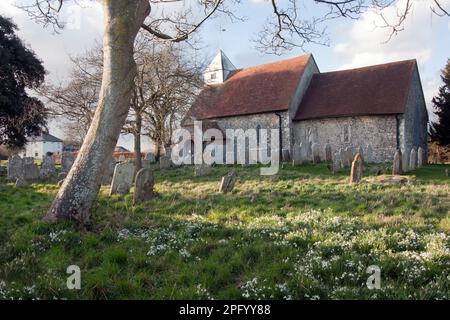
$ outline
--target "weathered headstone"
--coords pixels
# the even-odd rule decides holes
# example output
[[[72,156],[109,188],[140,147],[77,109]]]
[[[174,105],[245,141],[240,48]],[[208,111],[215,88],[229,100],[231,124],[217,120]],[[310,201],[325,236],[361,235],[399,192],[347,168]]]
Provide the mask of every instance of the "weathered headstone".
[[[55,176],[56,174],[56,169],[55,162],[52,156],[44,156],[43,159],[42,166],[40,172],[40,177],[45,179],[46,178],[50,178]]]
[[[417,152],[415,148],[412,148],[410,154],[409,165],[409,169],[411,170],[415,170],[417,167]]]
[[[126,160],[126,159],[125,155],[120,155],[118,159],[118,162],[125,162]]]
[[[409,168],[410,150],[406,150],[402,151],[402,165],[403,173],[404,173],[410,170]]]
[[[152,199],[154,196],[154,185],[155,181],[154,178],[153,171],[147,168],[144,168],[139,171],[136,176],[135,183],[135,188],[133,201],[135,205]]]
[[[170,168],[172,164],[171,159],[169,156],[163,155],[165,156],[161,156],[159,160],[160,168],[161,169],[166,169]]]
[[[172,154],[172,148],[171,146],[167,146],[166,148],[165,146],[165,156],[169,157],[170,158]]]
[[[289,162],[291,159],[290,150],[286,149],[282,149],[282,161],[285,162]]]
[[[203,163],[199,165],[195,165],[194,169],[194,173],[196,177],[204,176],[210,174],[212,170],[212,166],[204,163]]]
[[[107,161],[104,167],[103,175],[102,180],[102,185],[111,185],[113,177],[116,164],[115,158],[111,156]]]
[[[418,151],[417,158],[417,167],[420,168],[424,166],[426,164],[425,159],[425,154],[423,149],[421,148],[423,147],[419,147],[417,153]]]
[[[61,156],[61,171],[64,172],[68,173],[71,169],[75,160],[73,154],[70,152],[63,152]]]
[[[403,174],[402,155],[401,151],[398,149],[397,149],[394,155],[393,165],[392,172],[393,175],[401,175]]]
[[[15,187],[18,188],[26,186],[27,184],[26,180],[24,178],[20,177],[21,178],[17,178],[15,183]]]
[[[351,170],[350,180],[349,183],[352,184],[358,183],[361,181],[363,173],[363,164],[362,159],[359,153],[357,153],[352,163]]]
[[[370,144],[367,146],[367,150],[365,155],[365,159],[366,163],[372,163],[374,162],[373,155],[373,149],[371,145]]]
[[[312,142],[307,142],[305,145],[306,154],[306,158],[308,161],[312,161],[313,160],[312,147]]]
[[[313,163],[317,164],[321,162],[320,151],[320,145],[317,143],[313,143],[311,149],[312,147],[312,151]]]
[[[8,180],[15,181],[20,178],[24,180],[24,175],[23,160],[20,156],[16,155],[8,158]]]
[[[346,157],[345,151],[342,147],[339,151],[339,158],[341,162],[341,168],[345,168],[347,164],[345,159]]]
[[[236,175],[235,171],[232,171],[222,178],[219,188],[219,192],[226,193],[231,192],[233,189],[235,185],[236,179]]]
[[[293,151],[293,159],[292,161],[294,166],[299,165],[301,165],[303,161],[302,157],[302,153],[301,148],[302,148],[302,144],[298,145],[295,145]]]
[[[357,151],[357,153],[359,153],[363,162],[363,164],[366,160],[363,152],[363,148],[364,147],[360,146]]]
[[[352,163],[353,157],[353,151],[351,147],[346,147],[345,150],[345,161],[346,167],[350,167]]]
[[[342,167],[342,163],[340,153],[339,151],[336,151],[332,159],[332,172],[335,173],[339,171]]]
[[[24,178],[26,180],[34,180],[39,179],[40,175],[40,172],[38,166],[34,163],[34,158],[30,157],[25,157],[27,158],[23,158],[23,162]]]
[[[325,147],[325,161],[329,162],[332,161],[332,149],[330,144],[326,144]]]
[[[125,163],[120,163],[116,165],[114,172],[113,179],[110,190],[110,195],[118,193],[124,195],[128,193],[133,183],[134,174],[135,168],[134,164],[130,162],[123,162]]]
[[[154,154],[152,153],[148,153],[145,155],[145,159],[143,159],[149,161],[150,164],[154,164],[156,162],[156,158]]]

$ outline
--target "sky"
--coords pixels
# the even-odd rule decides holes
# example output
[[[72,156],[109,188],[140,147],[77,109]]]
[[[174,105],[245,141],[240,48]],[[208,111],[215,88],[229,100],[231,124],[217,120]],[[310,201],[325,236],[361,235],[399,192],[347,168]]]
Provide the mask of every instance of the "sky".
[[[237,68],[241,68],[297,56],[311,51],[321,72],[325,72],[408,59],[417,59],[423,88],[431,119],[433,119],[431,104],[432,97],[436,95],[441,84],[440,73],[450,55],[450,18],[435,16],[430,10],[431,0],[414,0],[412,10],[404,24],[404,29],[386,42],[390,32],[386,29],[373,27],[381,24],[379,16],[371,12],[365,12],[359,20],[345,19],[333,20],[326,24],[330,40],[329,46],[311,45],[302,49],[297,48],[280,56],[260,53],[252,41],[267,19],[271,17],[272,10],[267,0],[244,0],[241,4],[233,7],[237,15],[245,18],[245,22],[233,21],[223,16],[212,19],[202,26],[197,36],[201,41],[201,55],[212,58],[221,48]],[[32,48],[43,62],[49,74],[47,80],[57,83],[66,81],[71,67],[70,56],[81,54],[101,40],[103,33],[102,7],[97,1],[87,0],[79,0],[80,6],[73,5],[69,2],[62,10],[62,17],[68,23],[65,29],[56,34],[52,28],[45,28],[31,20],[24,11],[14,5],[30,0],[0,0],[0,14],[11,17],[20,29],[19,34],[26,44]],[[312,1],[301,7],[301,12],[307,17],[320,11],[321,6],[315,5]],[[397,9],[405,6],[405,0],[399,0],[394,6],[385,11],[385,17],[396,17]],[[58,120],[53,120],[50,125],[50,133],[63,138],[63,131],[57,124]],[[118,143],[131,150],[133,145],[131,136],[122,136]],[[450,9],[450,0],[440,0],[444,8]],[[150,148],[150,140],[144,140],[144,150]],[[281,4],[287,0],[280,0]]]

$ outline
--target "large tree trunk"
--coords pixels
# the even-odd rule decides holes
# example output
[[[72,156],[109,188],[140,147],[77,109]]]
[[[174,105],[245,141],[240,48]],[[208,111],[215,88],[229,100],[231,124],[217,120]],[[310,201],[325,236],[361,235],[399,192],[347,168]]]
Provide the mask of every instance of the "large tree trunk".
[[[138,111],[136,114],[136,125],[134,135],[134,143],[135,163],[135,170],[136,174],[142,167],[141,150],[141,141],[142,121],[142,116]]]
[[[134,41],[140,28],[150,11],[149,0],[103,0],[105,31],[103,42],[104,50],[104,68],[99,102],[90,128],[74,165],[66,178],[45,218],[49,223],[62,219],[73,219],[84,225],[89,222],[90,210],[99,192],[103,170],[115,147],[123,125],[128,113],[136,70],[133,54]]]

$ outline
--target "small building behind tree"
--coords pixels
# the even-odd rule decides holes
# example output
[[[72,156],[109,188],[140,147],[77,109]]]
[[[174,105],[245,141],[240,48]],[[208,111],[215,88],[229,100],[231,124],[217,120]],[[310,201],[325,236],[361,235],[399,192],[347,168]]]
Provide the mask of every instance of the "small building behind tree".
[[[32,157],[36,159],[43,159],[44,156],[49,154],[56,155],[61,155],[63,151],[64,145],[62,140],[48,133],[43,133],[38,136],[30,137],[27,142],[24,150],[22,155],[25,157]]]

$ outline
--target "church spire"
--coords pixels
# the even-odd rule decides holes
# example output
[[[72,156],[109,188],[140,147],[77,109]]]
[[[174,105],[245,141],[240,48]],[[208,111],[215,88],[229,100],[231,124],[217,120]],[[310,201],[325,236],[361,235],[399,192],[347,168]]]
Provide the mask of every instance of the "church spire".
[[[204,78],[205,84],[219,84],[224,82],[228,77],[231,72],[236,69],[236,68],[221,49],[219,51],[210,64],[206,69],[204,73]]]

